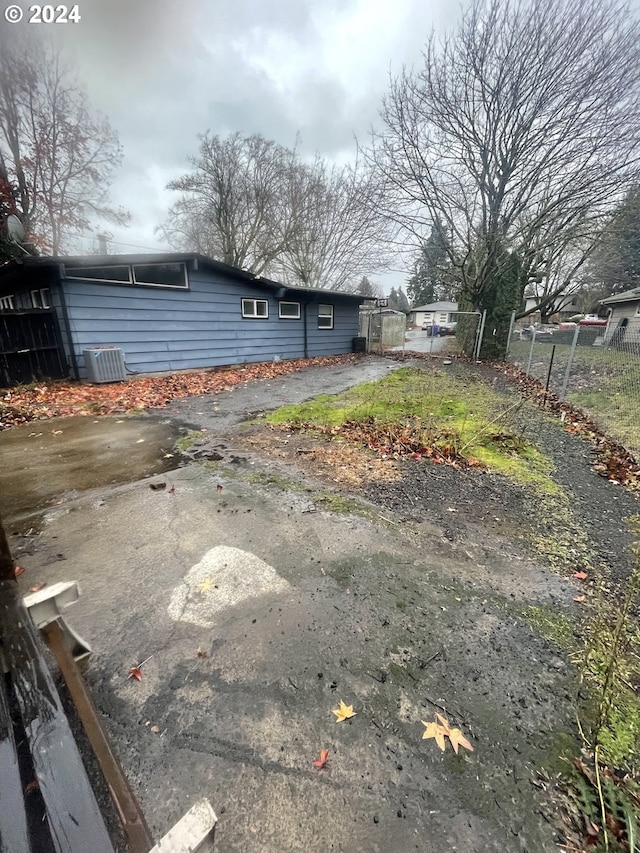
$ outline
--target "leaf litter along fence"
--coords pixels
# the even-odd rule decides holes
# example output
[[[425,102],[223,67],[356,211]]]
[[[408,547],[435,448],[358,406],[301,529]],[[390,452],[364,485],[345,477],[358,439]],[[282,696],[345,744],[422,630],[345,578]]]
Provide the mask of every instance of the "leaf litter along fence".
[[[626,448],[640,461],[640,332],[632,330],[622,338],[604,327],[577,326],[579,327],[532,335],[530,341],[525,330],[512,329],[507,359],[541,382],[561,399],[579,408],[595,422],[598,427]]]

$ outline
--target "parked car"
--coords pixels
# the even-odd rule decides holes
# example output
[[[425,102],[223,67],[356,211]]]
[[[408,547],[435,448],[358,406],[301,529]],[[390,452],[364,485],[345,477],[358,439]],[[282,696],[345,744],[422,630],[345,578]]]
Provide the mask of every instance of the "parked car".
[[[457,322],[451,322],[449,323],[441,324],[438,329],[439,336],[455,335],[457,326]]]
[[[521,340],[532,340],[535,331],[535,341],[548,342],[553,340],[553,336],[559,329],[559,327],[551,324],[536,324],[522,329],[520,334]]]

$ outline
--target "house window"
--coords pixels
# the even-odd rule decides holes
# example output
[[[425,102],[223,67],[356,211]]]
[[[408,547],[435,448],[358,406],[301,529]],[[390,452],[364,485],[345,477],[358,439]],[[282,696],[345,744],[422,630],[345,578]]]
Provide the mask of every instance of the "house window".
[[[37,290],[31,290],[31,307],[36,308],[41,308],[45,309],[50,307],[50,292],[49,287]]]
[[[188,280],[185,263],[180,262],[169,262],[127,265],[108,265],[67,268],[66,277],[72,279],[94,280],[98,281],[122,284],[133,284],[141,286],[178,288],[188,289]]]
[[[66,270],[66,277],[70,279],[85,279],[128,284],[132,284],[131,271],[129,265],[114,265],[112,266],[98,266],[76,267]]]
[[[0,297],[0,310],[14,310],[14,297],[15,296],[11,295]]]
[[[188,281],[185,263],[173,262],[169,263],[141,264],[133,265],[133,282],[138,285],[162,287],[173,287],[188,288]]]
[[[268,318],[268,300],[242,298],[242,314],[243,318],[258,318],[263,319]]]
[[[334,323],[334,309],[333,305],[325,304],[318,304],[318,329],[333,329]]]
[[[281,301],[279,304],[279,317],[286,319],[299,319],[301,315],[300,312],[300,302],[287,302]]]

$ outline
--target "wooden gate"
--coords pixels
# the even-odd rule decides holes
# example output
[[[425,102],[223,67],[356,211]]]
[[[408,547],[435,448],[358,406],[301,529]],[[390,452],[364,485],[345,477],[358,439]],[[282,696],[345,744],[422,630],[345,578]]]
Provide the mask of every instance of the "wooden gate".
[[[29,383],[43,378],[54,379],[66,378],[69,372],[66,358],[62,345],[56,316],[53,310],[34,309],[30,310],[8,311],[0,312],[0,387]]]

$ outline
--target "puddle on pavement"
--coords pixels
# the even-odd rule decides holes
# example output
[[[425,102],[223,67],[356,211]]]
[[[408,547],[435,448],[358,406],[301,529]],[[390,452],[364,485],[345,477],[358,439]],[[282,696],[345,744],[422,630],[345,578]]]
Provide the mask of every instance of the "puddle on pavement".
[[[179,428],[170,422],[163,422],[146,417],[102,417],[97,419],[88,417],[68,417],[28,423],[0,433],[0,514],[6,522],[13,525],[56,503],[62,496],[104,486],[129,482],[176,468],[179,461],[177,457],[166,458],[180,433]]]

